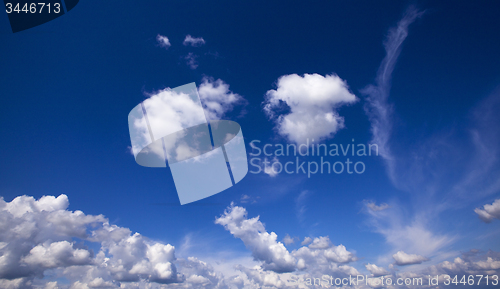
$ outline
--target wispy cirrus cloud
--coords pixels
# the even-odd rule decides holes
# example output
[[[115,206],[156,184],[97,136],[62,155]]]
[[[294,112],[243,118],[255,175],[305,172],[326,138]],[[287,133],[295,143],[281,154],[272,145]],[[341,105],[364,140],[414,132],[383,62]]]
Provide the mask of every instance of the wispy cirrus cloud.
[[[416,19],[422,16],[423,12],[416,9],[412,5],[405,13],[402,19],[398,22],[397,26],[389,30],[389,33],[384,43],[386,55],[379,67],[374,84],[369,85],[361,91],[366,96],[364,109],[369,118],[371,124],[372,142],[378,144],[380,154],[386,162],[389,175],[394,182],[395,177],[394,174],[395,167],[394,160],[390,146],[390,139],[393,127],[393,112],[394,108],[388,99],[390,94],[392,75],[395,65],[400,54],[402,45],[408,34],[408,28]]]
[[[393,259],[395,260],[395,264],[401,266],[417,264],[419,264],[423,262],[430,260],[429,259],[423,256],[415,254],[408,254],[403,251],[398,251],[396,254],[392,255]]]

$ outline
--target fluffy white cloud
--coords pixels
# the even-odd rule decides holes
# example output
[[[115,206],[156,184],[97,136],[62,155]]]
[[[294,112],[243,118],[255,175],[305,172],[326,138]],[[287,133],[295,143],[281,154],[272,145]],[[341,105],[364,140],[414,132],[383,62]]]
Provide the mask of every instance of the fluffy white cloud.
[[[408,254],[402,251],[398,251],[397,253],[392,256],[395,261],[396,264],[402,266],[406,265],[419,264],[423,262],[429,260],[425,257],[420,255],[414,254]]]
[[[51,243],[47,242],[36,246],[30,250],[29,254],[22,258],[21,262],[30,266],[37,266],[43,268],[54,268],[63,266],[63,267],[75,265],[82,265],[91,264],[92,260],[91,252],[85,249],[75,249],[72,243],[65,241],[60,241]]]
[[[269,117],[275,120],[278,133],[294,143],[306,143],[307,139],[313,139],[317,140],[324,139],[331,137],[340,129],[344,127],[344,119],[338,114],[337,109],[341,106],[347,104],[353,103],[358,99],[349,90],[346,82],[335,74],[324,76],[317,74],[305,74],[302,76],[295,74],[281,76],[277,82],[277,90],[267,90],[264,110]],[[289,109],[289,113],[282,113],[284,108]]]
[[[205,44],[205,40],[201,37],[199,37],[195,38],[190,35],[187,35],[185,38],[184,42],[183,40],[183,45],[188,46],[190,46],[197,47],[202,45]]]
[[[483,209],[477,208],[474,210],[478,215],[480,219],[487,223],[489,223],[494,219],[500,219],[500,199],[496,199],[492,204],[484,204]]]
[[[239,288],[297,288],[288,281],[293,277],[301,279],[326,275],[343,278],[361,273],[355,268],[346,264],[357,260],[353,252],[347,251],[344,245],[334,246],[328,237],[306,238],[304,244],[311,244],[290,252],[278,241],[275,232],[267,233],[258,217],[248,220],[245,208],[231,206],[216,221],[247,245],[255,259],[262,262],[261,266],[247,267],[237,264],[235,268],[236,275],[224,275],[209,264],[194,257],[177,259],[172,245],[152,241],[138,233],[132,233],[129,229],[112,225],[102,216],[87,215],[80,211],[68,211],[69,200],[64,194],[58,197],[46,196],[38,200],[23,195],[8,203],[0,197],[0,288],[13,289],[29,288],[64,289],[119,288],[125,289],[208,288],[230,289]],[[476,249],[454,259],[420,269],[414,273],[401,271],[393,272],[391,277],[414,277],[430,275],[436,276],[475,274],[500,274],[500,254],[491,251],[480,257]],[[385,269],[368,263],[365,268],[375,276],[389,274]],[[404,263],[422,257],[398,252],[395,258]],[[97,254],[83,244],[93,243],[92,248],[97,248]],[[284,273],[284,268],[294,272]],[[70,283],[55,280],[66,279]],[[43,275],[51,277],[41,279]]]
[[[66,266],[91,263],[91,251],[85,248],[75,248],[72,238],[83,238],[87,237],[86,226],[105,221],[104,216],[88,216],[79,211],[71,212],[65,210],[69,203],[65,194],[58,197],[44,196],[38,201],[31,197],[25,196],[18,197],[7,203],[0,197],[0,245],[0,278],[12,279],[25,277],[40,276],[46,269],[61,266]]]
[[[171,44],[168,38],[168,37],[158,34],[156,38],[157,42],[159,46],[164,48],[167,49],[171,46]]]
[[[216,219],[215,223],[222,225],[235,237],[241,239],[245,245],[252,253],[252,255],[255,259],[263,262],[263,268],[266,270],[271,270],[279,273],[284,272],[290,272],[295,270],[296,259],[290,254],[282,243],[277,241],[277,236],[274,232],[268,233],[265,229],[263,224],[259,221],[259,217],[248,219],[246,209],[232,204],[224,213],[222,216]]]
[[[357,260],[355,254],[346,250],[345,246],[341,245],[336,246],[332,244],[328,237],[319,237],[314,239],[308,247],[302,247],[296,250],[289,252],[281,242],[277,242],[277,235],[273,232],[269,233],[265,230],[264,225],[260,222],[259,217],[248,219],[246,209],[241,207],[231,205],[220,218],[216,219],[216,223],[222,225],[232,234],[237,238],[241,239],[246,246],[251,252],[255,260],[263,262],[259,268],[240,270],[249,276],[247,277],[262,285],[263,280],[271,280],[271,285],[267,285],[276,287],[285,286],[280,282],[284,281],[274,273],[279,273],[292,272],[298,270],[303,273],[315,275],[322,274],[326,274],[334,276],[343,276],[360,273],[354,268],[345,264]]]
[[[199,95],[206,113],[209,120],[213,120],[222,118],[226,112],[231,111],[235,105],[242,104],[245,102],[244,98],[240,95],[233,92],[229,90],[229,85],[220,79],[215,80],[209,77],[204,77],[198,89]]]
[[[313,274],[318,274],[341,275],[347,271],[358,272],[355,268],[345,265],[339,265],[339,264],[352,262],[357,260],[356,256],[351,252],[347,251],[344,245],[334,246],[328,237],[319,237],[313,239],[312,243],[307,246],[302,247],[292,252],[293,256],[298,259],[297,266],[299,270]]]
[[[195,287],[189,284],[199,284],[204,277],[209,288],[225,288],[223,277],[212,272],[208,266],[204,272],[200,266],[204,264],[194,259],[176,260],[175,249],[172,245],[152,241],[138,233],[132,233],[129,229],[111,225],[104,216],[87,215],[80,211],[67,211],[69,203],[67,195],[61,195],[56,198],[52,196],[45,196],[36,201],[33,197],[21,196],[7,203],[0,197],[0,288],[29,288],[44,281],[40,279],[48,269],[51,275],[64,278],[70,281],[69,287],[51,280],[39,288],[69,288],[73,289],[84,288],[129,288],[157,288],[155,284],[166,284],[181,283],[185,286]],[[180,261],[186,272],[181,274],[173,262]],[[98,249],[97,253],[87,247],[87,243],[95,243]]]
[[[365,268],[375,277],[383,276],[389,274],[389,273],[385,268],[377,266],[378,265],[368,263],[368,264],[365,265]]]
[[[277,157],[274,157],[272,161],[270,161],[266,158],[262,161],[263,167],[263,172],[271,177],[275,177],[278,175],[278,171],[273,166],[274,163],[279,161]]]

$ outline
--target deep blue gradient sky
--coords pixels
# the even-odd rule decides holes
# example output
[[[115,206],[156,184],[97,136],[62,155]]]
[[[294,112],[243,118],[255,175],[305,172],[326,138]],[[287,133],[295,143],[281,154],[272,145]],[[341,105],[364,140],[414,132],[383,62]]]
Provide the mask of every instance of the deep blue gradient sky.
[[[365,209],[366,200],[398,207],[402,227],[414,223],[418,216],[430,216],[427,229],[434,234],[451,236],[453,240],[441,251],[499,250],[499,221],[483,224],[473,210],[499,198],[499,190],[469,198],[450,195],[449,190],[458,186],[474,156],[474,146],[469,134],[476,126],[474,111],[500,85],[500,2],[494,1],[355,1],[98,1],[82,1],[66,15],[40,26],[13,35],[6,16],[0,18],[0,98],[0,194],[7,202],[20,195],[41,196],[67,194],[71,209],[95,215],[103,214],[113,223],[157,240],[180,247],[188,236],[195,245],[190,252],[210,257],[223,249],[249,255],[243,244],[213,222],[231,202],[246,207],[251,217],[259,215],[269,231],[275,231],[280,241],[286,234],[302,238],[328,235],[334,244],[343,244],[366,262],[377,262],[385,254],[392,254],[395,247],[375,227]],[[225,116],[241,124],[249,153],[249,142],[256,139],[266,143],[287,143],[286,139],[278,135],[262,109],[266,91],[276,88],[276,81],[281,75],[312,73],[325,75],[334,73],[347,82],[351,92],[360,100],[337,110],[345,119],[345,127],[325,143],[367,143],[371,141],[370,122],[363,109],[365,97],[360,91],[374,81],[380,63],[385,55],[383,44],[390,28],[394,27],[410,3],[426,13],[411,25],[393,74],[389,100],[394,109],[393,151],[408,163],[422,159],[425,164],[423,176],[411,178],[416,183],[404,182],[411,188],[395,185],[387,174],[386,164],[381,157],[365,157],[366,172],[361,175],[285,175],[248,174],[240,183],[219,194],[189,205],[180,206],[170,170],[147,168],[137,165],[129,151],[130,141],[127,124],[127,113],[151,92],[192,82],[199,84],[204,76],[222,79],[248,102]],[[205,39],[206,44],[200,47],[182,46],[186,34]],[[184,58],[190,51],[198,55],[199,66],[194,70],[187,66]],[[168,36],[172,45],[168,50],[160,47],[156,40],[157,34]],[[487,174],[490,181],[499,177],[496,162]],[[437,205],[455,198],[457,202],[442,209]],[[240,203],[242,195],[249,195],[255,203]],[[488,128],[495,135],[499,128],[496,122]],[[467,191],[464,196],[474,196],[475,191]]]

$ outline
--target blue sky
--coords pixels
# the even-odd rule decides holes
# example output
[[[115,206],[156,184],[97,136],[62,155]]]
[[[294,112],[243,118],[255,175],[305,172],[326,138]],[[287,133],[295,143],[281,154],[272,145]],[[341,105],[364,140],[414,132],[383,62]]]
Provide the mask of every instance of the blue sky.
[[[103,215],[112,224],[144,235],[147,244],[172,244],[177,260],[169,259],[181,277],[156,282],[153,274],[140,275],[140,281],[129,282],[111,274],[102,275],[103,282],[121,282],[122,286],[177,286],[181,284],[211,288],[235,288],[239,283],[229,278],[236,273],[245,288],[280,287],[280,282],[267,284],[248,272],[253,267],[259,275],[285,280],[292,275],[314,276],[344,274],[348,265],[362,274],[372,274],[366,264],[375,264],[393,274],[469,274],[478,268],[497,274],[500,267],[499,224],[500,206],[499,159],[500,57],[498,2],[400,1],[264,1],[250,2],[152,1],[143,3],[118,1],[90,2],[80,2],[70,13],[35,28],[12,34],[7,17],[0,17],[1,57],[1,90],[0,133],[1,137],[0,194],[6,205],[19,196],[33,196],[20,202],[43,215],[41,205],[32,205],[43,196],[67,195],[68,207],[62,197],[49,211],[82,211],[89,216]],[[280,130],[280,119],[298,110],[298,121],[329,112],[344,125],[334,128],[318,121],[306,128],[306,137],[317,128],[324,144],[378,143],[381,155],[355,158],[367,165],[364,174],[282,174],[249,173],[240,183],[212,197],[181,207],[170,170],[137,166],[130,151],[127,115],[134,106],[158,91],[192,82],[199,85],[205,80],[213,86],[219,78],[230,93],[238,94],[241,100],[225,110],[222,118],[236,121],[241,125],[248,154],[252,152],[251,140],[284,145],[298,142],[298,129]],[[1,282],[18,282],[40,289],[46,281],[63,288],[96,280],[97,276],[83,280],[83,265],[63,262],[44,271],[13,277],[0,267]],[[301,258],[301,246],[310,250],[339,250],[352,257],[345,261],[326,259],[338,269],[325,269],[315,260],[306,269],[255,249],[275,244],[298,263]],[[56,240],[70,242],[73,249],[85,245],[96,254],[104,247],[111,259],[122,260],[107,242],[69,234],[31,244],[48,246]],[[213,282],[194,285],[188,257],[196,257],[223,274],[217,287]],[[308,74],[321,83],[312,87],[333,97],[319,101],[309,94],[288,93],[302,84]],[[260,224],[237,228],[237,213],[245,209],[249,220],[259,215],[266,231],[259,230]],[[0,232],[5,257],[16,239]],[[327,235],[331,243],[325,247],[300,244],[307,237],[322,243]],[[188,35],[205,40],[198,45],[182,44]],[[413,264],[404,265],[396,253],[404,252]],[[297,78],[286,85],[278,80],[295,73]],[[281,100],[270,114],[265,107],[274,100]],[[445,260],[455,264],[456,271],[443,269]],[[278,236],[275,242],[263,241],[272,231]],[[338,78],[345,86],[326,87]],[[341,92],[352,95],[351,100],[339,100]],[[170,45],[162,45],[157,36],[167,37]],[[470,266],[458,268],[457,256]],[[283,164],[295,157],[278,157]],[[99,226],[106,228],[105,221],[95,219]],[[5,223],[6,232],[17,227]],[[311,155],[303,161],[320,161]],[[294,242],[282,241],[288,234]],[[74,273],[64,273],[66,267]]]

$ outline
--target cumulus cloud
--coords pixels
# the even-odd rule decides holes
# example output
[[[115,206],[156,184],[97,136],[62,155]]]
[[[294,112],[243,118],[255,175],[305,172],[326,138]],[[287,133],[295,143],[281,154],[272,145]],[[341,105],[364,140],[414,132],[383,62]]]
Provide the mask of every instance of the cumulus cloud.
[[[365,265],[365,268],[374,276],[372,277],[377,277],[382,276],[390,274],[389,273],[385,268],[377,266],[378,265],[368,263],[368,264]]]
[[[273,232],[269,233],[265,230],[264,226],[257,216],[248,220],[246,208],[231,205],[222,216],[216,219],[216,223],[222,225],[235,237],[241,239],[246,246],[251,252],[255,260],[262,262],[260,268],[266,272],[271,271],[277,273],[293,272],[297,270],[311,274],[327,274],[337,276],[343,276],[360,273],[355,268],[346,264],[354,261],[358,259],[354,253],[347,250],[345,246],[341,245],[336,246],[332,244],[328,237],[322,237],[314,238],[309,246],[304,246],[296,250],[289,252],[282,243],[277,241],[277,235]],[[278,276],[273,273],[265,273],[266,278],[272,278],[277,282],[282,279],[269,276]],[[252,276],[256,274],[260,274],[258,270],[242,270]]]
[[[500,199],[496,199],[492,204],[484,204],[483,209],[477,208],[473,211],[478,215],[480,219],[486,223],[490,223],[493,219],[500,219]]]
[[[209,120],[221,119],[225,113],[232,110],[235,105],[244,104],[245,100],[241,95],[234,93],[229,89],[229,85],[220,79],[215,80],[209,77],[204,77],[198,89],[199,95],[206,113]]]
[[[408,254],[402,251],[398,251],[397,253],[392,256],[395,261],[396,264],[402,266],[406,265],[419,264],[423,262],[428,260],[426,257],[414,254]]]
[[[227,112],[233,109],[233,106],[246,103],[243,97],[230,91],[229,85],[220,79],[216,81],[209,77],[204,77],[198,88],[199,100],[193,97],[191,92],[180,92],[167,88],[150,93],[146,93],[147,99],[142,102],[142,109],[146,111],[147,117],[142,116],[130,120],[138,134],[134,141],[130,151],[136,156],[140,151],[140,149],[150,142],[151,139],[157,140],[164,136],[172,135],[164,140],[165,150],[169,159],[184,159],[200,154],[196,145],[188,144],[183,140],[180,132],[184,129],[207,122],[207,116],[210,120],[219,119]],[[162,146],[151,146],[147,148],[151,152],[157,155],[162,159],[164,156],[164,151]],[[208,153],[203,155],[207,157],[213,154]],[[175,133],[179,133],[175,137],[171,136]]]
[[[356,102],[357,98],[349,90],[346,82],[334,74],[324,76],[317,74],[305,74],[302,76],[295,74],[281,76],[278,80],[276,89],[267,91],[264,106],[264,111],[269,117],[275,121],[278,133],[292,142],[299,143],[306,143],[307,139],[311,140],[313,139],[318,140],[330,138],[340,129],[344,127],[344,118],[338,114],[337,110],[340,106]]]
[[[252,256],[257,260],[263,262],[263,269],[270,270],[280,273],[294,271],[296,261],[294,257],[290,254],[282,243],[277,241],[277,236],[275,232],[268,233],[265,229],[264,225],[260,222],[258,217],[248,219],[246,209],[232,204],[224,213],[223,215],[216,219],[215,223],[222,225],[235,237],[241,239],[247,248],[252,252]]]
[[[168,38],[168,37],[158,34],[156,38],[157,42],[159,46],[164,48],[167,49],[171,46],[171,44]]]
[[[201,37],[199,37],[195,38],[190,35],[187,35],[185,38],[184,42],[183,40],[183,45],[188,46],[190,46],[197,47],[202,45],[205,44],[205,40]]]

